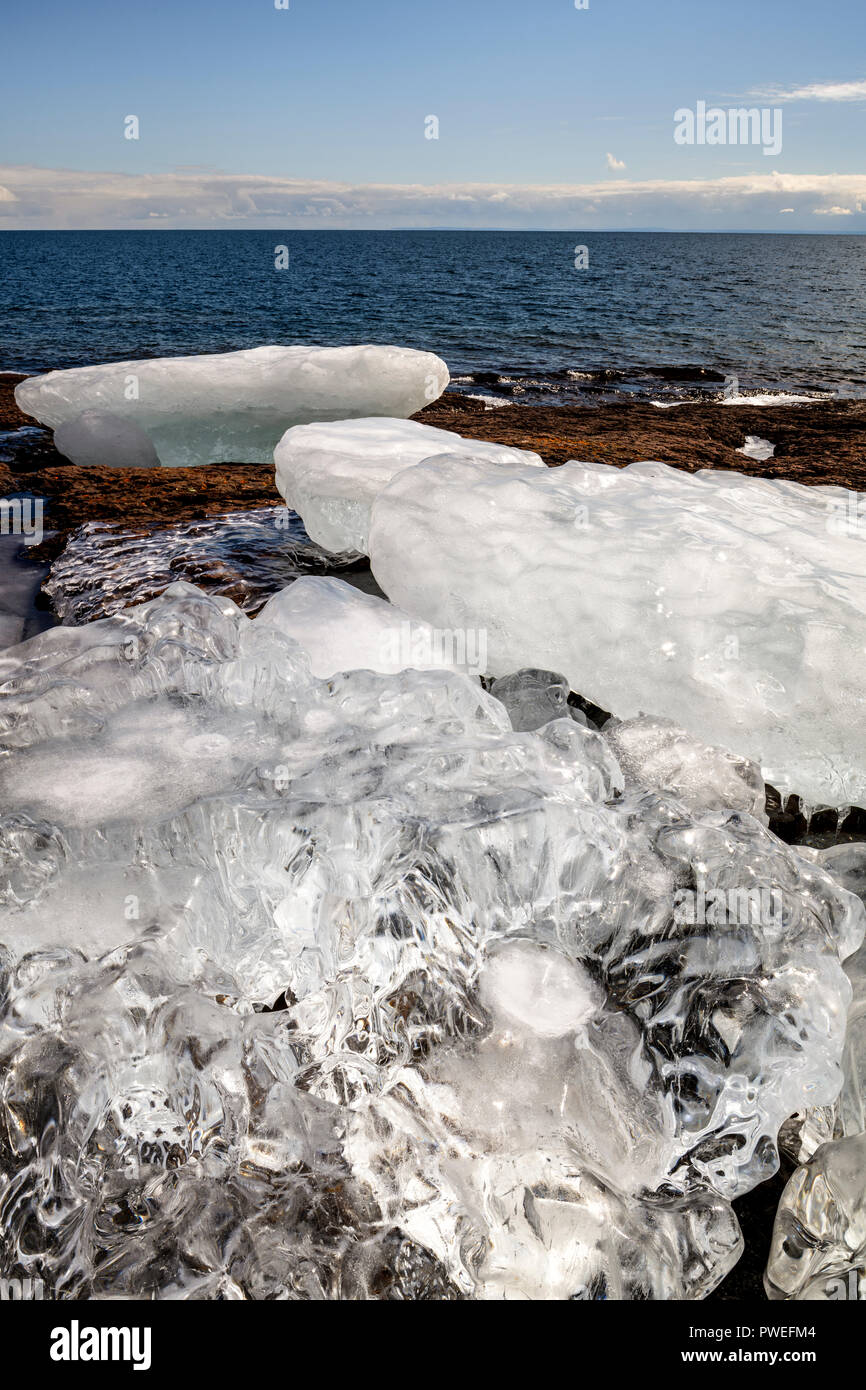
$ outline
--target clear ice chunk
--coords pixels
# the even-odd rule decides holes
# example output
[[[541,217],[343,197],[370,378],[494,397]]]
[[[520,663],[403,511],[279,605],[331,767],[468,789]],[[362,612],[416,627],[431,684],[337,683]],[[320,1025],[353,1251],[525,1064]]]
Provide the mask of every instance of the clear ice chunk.
[[[799,1128],[795,1130],[790,1147],[798,1159],[805,1160],[812,1156],[819,1144],[843,1136],[854,1136],[866,1130],[866,945],[845,960],[845,971],[852,987],[852,997],[848,1012],[843,1065],[844,1082],[840,1096],[831,1107],[811,1107],[799,1118]],[[819,851],[805,851],[811,859],[832,875],[836,882],[866,905],[866,844],[859,842],[843,842]]]
[[[843,1058],[843,1088],[837,1101],[830,1106],[808,1108],[798,1118],[788,1142],[801,1163],[785,1188],[776,1219],[765,1282],[769,1297],[776,1299],[813,1300],[861,1300],[866,1298],[866,947],[862,946],[844,964],[854,993],[849,1008]],[[866,843],[850,842],[811,852],[811,856],[860,902],[866,902]]]
[[[516,672],[493,681],[489,692],[504,705],[508,711],[512,726],[517,731],[529,731],[537,729],[557,718],[569,717],[586,726],[587,721],[582,712],[568,705],[569,688],[567,680],[559,674],[535,669]]]
[[[440,633],[424,622],[413,620],[399,608],[332,577],[303,576],[268,600],[256,621],[273,626],[304,649],[309,657],[313,674],[324,679],[343,671],[364,669],[393,675],[408,668],[464,670],[469,674],[481,675],[481,670],[474,670],[465,643],[461,652],[452,634]]]
[[[787,1184],[776,1217],[765,1283],[768,1296],[774,1300],[835,1301],[864,1300],[866,1289],[866,1134],[861,1133],[822,1145],[805,1165],[798,1169]]]
[[[304,648],[276,623],[179,583],[157,600],[81,628],[54,628],[5,654],[0,665],[0,1057],[4,1070],[0,1178],[7,1193],[2,1272],[42,1278],[51,1297],[328,1298],[698,1298],[711,1291],[742,1248],[730,1202],[775,1169],[778,1126],[796,1109],[836,1099],[850,987],[840,962],[862,944],[866,911],[820,864],[797,855],[740,806],[701,805],[627,778],[605,736],[565,716],[516,732],[504,705],[463,672],[350,670],[318,680]],[[731,770],[709,760],[709,773],[729,788]]]
[[[734,756],[725,749],[707,745],[667,720],[642,717],[626,721],[609,720],[605,725],[603,734],[612,747],[627,778],[641,785],[670,792],[694,811],[729,808],[741,810],[765,822],[766,788],[756,763]]]

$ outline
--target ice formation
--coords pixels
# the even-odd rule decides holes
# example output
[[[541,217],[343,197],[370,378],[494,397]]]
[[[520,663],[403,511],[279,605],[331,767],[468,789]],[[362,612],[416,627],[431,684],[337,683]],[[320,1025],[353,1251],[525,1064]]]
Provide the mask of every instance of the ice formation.
[[[605,736],[624,771],[642,785],[668,791],[695,812],[721,806],[742,811],[766,823],[765,807],[766,793],[759,769],[754,763],[738,758],[721,748],[706,745],[669,721],[646,716],[626,721],[609,720],[604,727]]]
[[[490,686],[490,692],[507,710],[511,724],[515,731],[529,731],[537,729],[558,717],[570,717],[585,725],[589,722],[581,712],[568,705],[569,690],[567,681],[558,673],[534,669],[525,669],[493,681]]]
[[[801,1161],[810,1159],[822,1142],[843,1136],[854,1136],[866,1130],[866,946],[845,961],[845,970],[852,987],[852,998],[848,1013],[843,1066],[844,1083],[840,1095],[831,1106],[809,1109],[796,1120],[785,1137],[789,1151]],[[842,842],[822,850],[800,847],[798,852],[830,873],[839,884],[866,905],[866,845],[862,842]]]
[[[777,1214],[765,1285],[769,1298],[778,1299],[850,1301],[866,1299],[866,1133],[860,1133],[822,1145],[808,1162],[797,1169],[786,1187]]]
[[[531,665],[563,671],[574,691],[624,720],[648,711],[674,720],[694,735],[760,764],[764,777],[781,791],[795,791],[813,805],[841,806],[866,802],[866,551],[861,533],[834,526],[834,518],[852,499],[845,490],[708,470],[692,475],[656,462],[619,467],[573,462],[556,469],[506,469],[461,458],[428,460],[398,473],[373,501],[369,551],[375,577],[392,602],[437,626],[486,630],[490,671],[496,675]]]
[[[58,451],[76,465],[136,468],[158,468],[160,461],[153,443],[147,433],[133,420],[118,414],[97,410],[88,410],[75,417],[66,420],[55,429],[54,442]]]
[[[392,346],[322,347],[272,345],[228,353],[130,361],[56,371],[20,382],[14,393],[19,408],[55,430],[61,428],[73,437],[77,463],[105,463],[107,447],[117,466],[132,466],[140,460],[140,438],[137,432],[127,452],[119,423],[109,431],[103,423],[95,432],[86,425],[86,414],[93,411],[129,422],[150,439],[163,466],[188,466],[219,462],[271,463],[275,445],[288,427],[302,423],[377,415],[406,417],[438,398],[449,382],[447,365],[433,354]]]
[[[457,434],[414,421],[376,418],[294,426],[283,436],[274,453],[277,487],[289,507],[301,515],[309,535],[326,549],[367,551],[370,510],[374,498],[399,470],[442,453],[463,457],[469,467],[476,460],[508,465],[544,467],[538,454],[496,444],[464,439]]]
[[[42,1278],[51,1296],[317,1298],[696,1298],[715,1287],[742,1248],[729,1200],[774,1170],[777,1127],[794,1110],[835,1100],[849,991],[840,961],[863,941],[864,907],[824,869],[779,842],[749,810],[749,773],[676,730],[619,730],[618,744],[566,715],[516,731],[503,704],[459,671],[355,671],[317,680],[302,647],[279,629],[281,601],[252,622],[232,603],[179,583],[153,602],[81,628],[53,628],[0,659],[0,865],[0,1049],[4,1070],[0,1168],[7,1236],[3,1272]],[[515,682],[524,721],[537,672]],[[773,892],[779,908],[764,916],[763,894]]]
[[[846,972],[852,984],[853,998],[849,1011],[843,1067],[845,1082],[837,1105],[838,1121],[844,1135],[856,1135],[866,1130],[866,949],[862,948],[846,961]],[[845,889],[854,894],[866,905],[866,843],[840,843],[820,852],[817,860]],[[866,1173],[864,1173],[864,1190],[866,1190]]]
[[[747,435],[744,444],[735,451],[749,458],[761,462],[771,459],[775,453],[775,445],[761,436]]]
[[[450,634],[439,633],[382,599],[363,593],[334,577],[305,576],[269,599],[259,615],[259,622],[272,626],[302,647],[309,657],[313,674],[321,679],[350,670],[369,670],[392,675],[409,668],[462,670],[470,674],[482,674],[472,668],[473,651],[460,650]]]
[[[765,1283],[769,1297],[778,1299],[850,1301],[866,1299],[866,947],[862,947],[844,963],[854,993],[848,1014],[843,1063],[844,1085],[835,1105],[807,1110],[797,1130],[801,1156],[804,1160],[787,1184],[777,1214]],[[841,843],[809,856],[849,891],[866,904],[866,844]]]

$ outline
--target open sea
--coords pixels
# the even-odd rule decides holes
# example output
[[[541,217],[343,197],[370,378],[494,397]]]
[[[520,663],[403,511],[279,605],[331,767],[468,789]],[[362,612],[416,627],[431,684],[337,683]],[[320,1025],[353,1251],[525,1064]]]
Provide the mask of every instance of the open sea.
[[[594,404],[627,394],[665,401],[718,395],[725,376],[736,376],[741,392],[866,397],[866,237],[837,235],[399,231],[385,232],[162,231],[0,232],[0,370],[34,372],[130,358],[226,351],[266,343],[393,343],[435,351],[450,364],[454,389],[495,402]],[[287,248],[288,267],[276,269],[277,247]]]

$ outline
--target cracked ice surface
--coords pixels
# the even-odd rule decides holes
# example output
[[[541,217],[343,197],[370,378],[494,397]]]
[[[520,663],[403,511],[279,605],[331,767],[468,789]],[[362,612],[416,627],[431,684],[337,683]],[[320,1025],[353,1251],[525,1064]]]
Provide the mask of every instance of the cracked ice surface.
[[[391,346],[323,347],[269,345],[235,352],[121,362],[57,371],[22,381],[14,392],[19,408],[57,431],[77,464],[147,465],[149,438],[163,467],[178,467],[220,462],[271,463],[274,447],[286,429],[302,423],[379,415],[407,417],[439,397],[450,380],[446,363],[431,353]]]
[[[692,475],[659,463],[636,463],[624,468],[574,462],[550,470],[499,469],[481,461],[439,458],[402,471],[374,500],[370,536],[371,565],[378,582],[394,603],[435,625],[485,629],[492,674],[532,665],[564,672],[573,690],[624,720],[647,711],[673,719],[688,731],[759,763],[767,781],[814,804],[834,806],[866,803],[866,545],[861,534],[847,533],[833,521],[851,495],[836,487],[816,487],[708,470]]]
[[[372,501],[398,471],[439,454],[460,455],[470,465],[475,459],[503,465],[545,467],[538,454],[502,445],[466,439],[455,433],[408,420],[366,419],[297,426],[287,431],[275,450],[276,486],[290,508],[303,517],[309,537],[333,552],[354,548],[366,554]]]
[[[743,810],[751,772],[673,728],[631,737],[624,769],[604,736],[566,716],[515,732],[504,706],[460,672],[350,672],[316,680],[304,651],[273,623],[181,583],[153,602],[81,628],[55,628],[4,655],[0,668],[1,1051],[4,1069],[0,1165],[11,1260],[57,1294],[259,1297],[702,1297],[732,1266],[742,1245],[728,1200],[774,1170],[777,1127],[793,1110],[836,1097],[848,990],[841,963],[863,940],[863,904]],[[541,715],[555,682],[532,672],[515,707],[525,725],[533,689]],[[669,784],[706,784],[698,806],[649,785],[658,766]],[[778,895],[772,915],[761,915],[760,890]]]

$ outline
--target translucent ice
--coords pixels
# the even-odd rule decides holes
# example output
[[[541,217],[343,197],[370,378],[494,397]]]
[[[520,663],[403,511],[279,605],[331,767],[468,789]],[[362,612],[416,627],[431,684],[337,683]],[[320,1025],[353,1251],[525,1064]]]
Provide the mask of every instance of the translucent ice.
[[[765,1284],[769,1298],[779,1299],[848,1301],[866,1299],[866,1134],[862,1133],[822,1145],[808,1163],[800,1167],[786,1186],[777,1214]]]
[[[297,516],[283,506],[275,505],[153,525],[90,521],[77,529],[53,564],[44,585],[55,614],[66,624],[82,625],[154,598],[174,582],[185,579],[206,590],[228,595],[246,612],[253,614],[274,594],[283,590],[298,574],[347,573],[363,567],[363,557],[356,554],[332,555],[310,540]]]
[[[696,737],[756,762],[774,787],[799,792],[809,803],[836,806],[866,802],[866,552],[861,535],[836,525],[839,508],[851,502],[846,491],[706,470],[693,475],[658,463],[633,464],[624,469],[574,462],[557,469],[503,469],[487,463],[441,458],[402,470],[373,501],[369,549],[374,575],[392,602],[438,626],[466,625],[486,630],[491,673],[496,675],[531,665],[562,671],[579,694],[624,720],[645,711],[668,717]]]
[[[866,843],[859,841],[850,841],[837,844],[818,852],[817,859],[848,891],[856,894],[866,904]]]
[[[810,1109],[801,1117],[792,1137],[791,1150],[798,1159],[810,1158],[820,1143],[835,1137],[857,1135],[866,1130],[866,945],[845,960],[845,970],[852,986],[852,998],[848,1012],[843,1065],[844,1084],[838,1099],[832,1107]],[[804,851],[846,890],[855,895],[866,905],[866,843],[848,841],[820,851]]]
[[[861,946],[844,964],[854,992],[848,1014],[843,1063],[844,1085],[835,1105],[809,1109],[799,1117],[792,1136],[801,1164],[787,1185],[778,1210],[765,1282],[770,1298],[850,1300],[866,1299],[866,947]],[[814,854],[814,860],[862,901],[866,901],[866,843],[842,843]]]
[[[627,777],[646,787],[662,789],[673,794],[695,811],[726,808],[742,810],[765,821],[766,790],[759,769],[754,763],[738,758],[721,748],[707,746],[669,721],[645,717],[625,721],[610,720],[605,726],[604,733]]]
[[[703,801],[698,809],[622,769],[605,737],[565,716],[516,732],[503,705],[459,671],[352,672],[316,679],[304,649],[279,626],[279,604],[252,622],[231,602],[178,583],[157,600],[82,628],[55,628],[4,654],[0,666],[0,989],[2,1272],[42,1278],[51,1296],[241,1298],[696,1298],[709,1292],[736,1259],[741,1241],[728,1201],[774,1170],[777,1128],[792,1111],[836,1097],[849,988],[840,962],[863,941],[864,907],[820,866],[785,846],[746,810]]]
[[[398,1074],[394,1087],[354,1113],[346,1144],[356,1174],[363,1175],[385,1213],[401,1212],[401,1224],[412,1239],[435,1255],[462,1293],[479,1298],[560,1299],[699,1298],[736,1262],[743,1244],[731,1210],[717,1195],[698,1191],[685,1196],[654,1191],[662,1180],[665,1119],[625,1019],[606,1012],[599,981],[554,949],[521,939],[492,951],[479,977],[479,998],[491,1017],[484,1036],[433,1056],[428,1066]]]
[[[94,411],[127,421],[149,437],[163,466],[187,466],[219,462],[271,463],[275,445],[287,428],[300,423],[376,415],[407,417],[438,397],[450,381],[446,365],[434,354],[389,346],[330,347],[266,346],[229,353],[129,361],[58,371],[26,379],[15,388],[18,407],[54,429],[72,426],[86,412]],[[76,463],[96,464],[106,461],[106,433],[102,427],[94,434],[77,425],[75,432]],[[139,461],[139,444],[133,441],[123,458],[113,448],[110,452],[115,465],[131,466]],[[118,427],[115,443],[123,443]]]
[[[65,420],[55,431],[54,442],[58,451],[76,465],[136,468],[157,468],[160,462],[152,441],[148,435],[134,420],[120,415],[98,410],[88,410],[76,417]]]
[[[496,444],[464,439],[455,433],[408,420],[367,419],[297,426],[287,431],[274,451],[277,487],[289,506],[302,517],[309,536],[328,549],[367,551],[370,508],[374,498],[398,471],[443,452],[466,459],[505,464],[544,467],[539,455]]]
[[[748,435],[743,446],[738,448],[736,452],[756,461],[762,462],[771,459],[775,452],[775,445],[762,437],[754,435]]]
[[[516,731],[535,730],[559,717],[571,717],[583,724],[587,723],[586,716],[568,705],[568,682],[557,673],[529,668],[492,681],[490,692],[508,711],[512,726]]]
[[[394,674],[408,668],[465,670],[472,674],[472,652],[460,651],[452,634],[438,633],[426,623],[412,619],[400,609],[376,597],[368,595],[333,577],[303,577],[270,599],[260,613],[258,622],[271,625],[301,646],[309,657],[314,675],[326,678],[339,672],[362,669]]]

